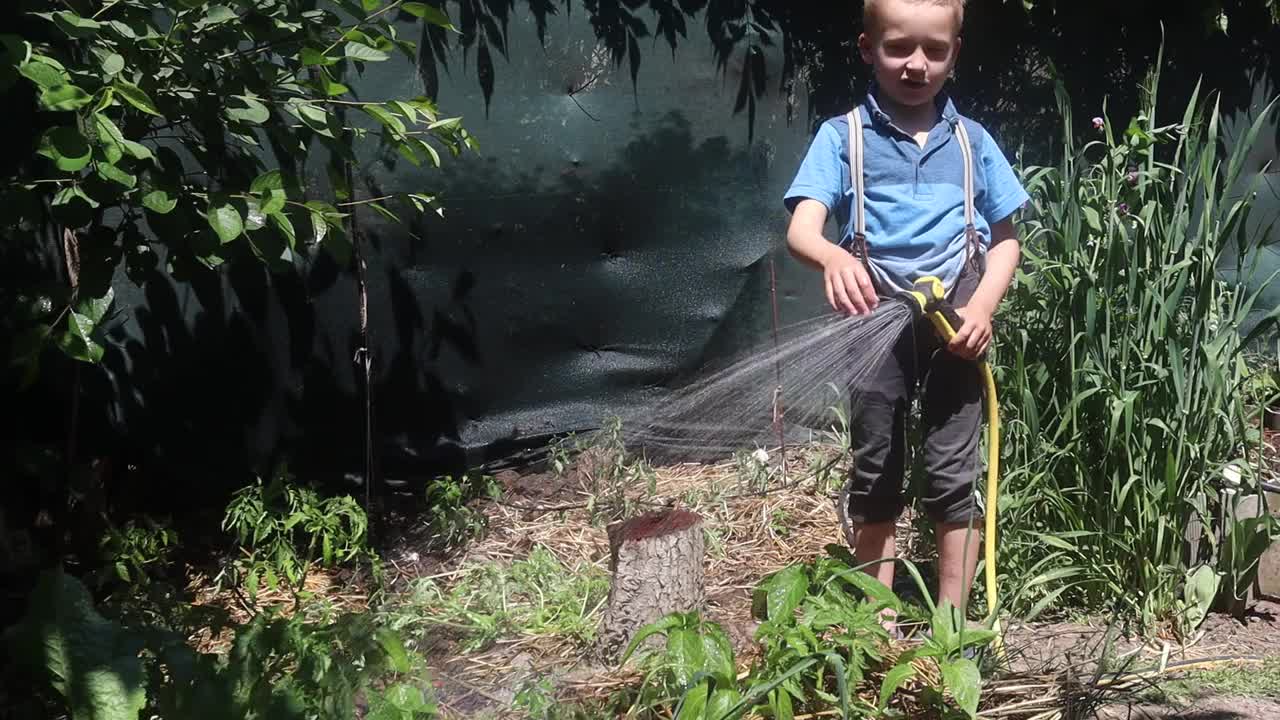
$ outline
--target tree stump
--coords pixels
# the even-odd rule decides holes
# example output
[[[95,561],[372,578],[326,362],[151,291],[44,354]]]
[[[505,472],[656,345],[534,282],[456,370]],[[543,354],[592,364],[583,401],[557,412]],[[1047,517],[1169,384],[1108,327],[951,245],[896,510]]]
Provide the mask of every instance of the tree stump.
[[[599,649],[602,659],[610,661],[616,660],[639,629],[672,612],[684,612],[701,608],[704,600],[704,560],[705,546],[701,516],[687,510],[668,510],[644,515],[608,526],[611,554],[610,568],[613,576],[600,636]]]

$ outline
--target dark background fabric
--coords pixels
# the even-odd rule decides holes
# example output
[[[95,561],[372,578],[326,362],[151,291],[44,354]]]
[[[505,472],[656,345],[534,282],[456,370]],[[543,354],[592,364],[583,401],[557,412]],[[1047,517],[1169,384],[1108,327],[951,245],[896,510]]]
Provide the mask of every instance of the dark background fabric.
[[[825,311],[816,275],[787,256],[783,241],[788,218],[780,200],[819,122],[847,110],[863,91],[868,74],[856,55],[859,8],[823,2],[688,0],[463,0],[445,5],[462,33],[424,32],[405,15],[402,31],[421,40],[419,59],[371,65],[356,86],[369,100],[428,93],[447,115],[462,115],[481,152],[445,161],[444,170],[418,169],[369,146],[361,197],[402,190],[437,194],[445,212],[396,224],[372,214],[357,217],[367,247],[373,376],[373,441],[386,479],[408,481],[498,460],[561,433],[594,427],[609,415],[633,413],[706,362],[766,343],[772,325],[771,268],[783,325]],[[353,272],[312,251],[290,272],[274,274],[249,261],[179,282],[157,274],[139,288],[118,272],[102,368],[83,368],[81,451],[164,468],[180,483],[251,469],[264,473],[281,458],[315,476],[360,476],[364,466],[364,395],[353,358],[359,345],[357,288]],[[1200,3],[1041,3],[1028,15],[1017,2],[970,2],[962,56],[952,90],[961,111],[983,122],[1014,162],[1046,161],[1062,131],[1051,82],[1056,72],[1073,96],[1074,129],[1083,136],[1103,109],[1119,123],[1137,107],[1136,88],[1165,39],[1163,107],[1173,123],[1197,81],[1221,92],[1228,142],[1273,94],[1280,38],[1251,3],[1228,3],[1230,34],[1210,32]],[[13,398],[22,421],[11,437],[54,442],[65,434],[69,363],[53,360],[35,388]],[[1254,228],[1261,246],[1273,239],[1268,224],[1277,214],[1277,177],[1271,168]],[[48,272],[49,258],[9,246],[3,273]],[[1275,123],[1264,131],[1247,168],[1255,176],[1277,157]],[[316,192],[323,194],[323,157],[314,158]],[[1280,305],[1280,287],[1265,302]]]

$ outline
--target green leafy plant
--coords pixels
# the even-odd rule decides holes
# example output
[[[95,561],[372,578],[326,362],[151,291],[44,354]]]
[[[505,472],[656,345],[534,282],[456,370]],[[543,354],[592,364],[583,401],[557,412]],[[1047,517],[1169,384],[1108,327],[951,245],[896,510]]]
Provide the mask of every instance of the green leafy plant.
[[[928,606],[922,611],[904,603],[888,588],[852,564],[846,549],[829,545],[830,557],[786,567],[763,579],[753,593],[753,614],[761,623],[755,635],[761,652],[746,677],[739,683],[728,643],[718,625],[701,620],[696,613],[672,614],[636,632],[623,661],[654,635],[665,635],[665,649],[647,654],[646,690],[637,703],[648,706],[675,703],[675,717],[719,719],[738,718],[750,712],[781,718],[836,709],[843,718],[882,716],[908,683],[922,687],[911,695],[915,704],[930,706],[937,712],[975,718],[981,694],[981,675],[976,661],[969,656],[996,638],[991,630],[966,628],[958,613],[947,603],[934,605],[915,566],[902,562],[919,586]],[[900,620],[925,626],[917,633],[918,644],[902,653],[892,652],[882,620],[883,611],[893,611]],[[936,670],[936,685],[916,670],[923,663]]]
[[[148,701],[146,674],[140,652],[142,645],[140,638],[101,616],[96,610],[88,590],[77,580],[58,570],[42,574],[29,600],[27,614],[20,623],[6,631],[6,644],[21,672],[38,679],[37,686],[48,686],[55,690],[72,717],[111,720],[135,720]]]
[[[396,222],[392,201],[415,212],[438,210],[434,195],[420,190],[361,196],[360,179],[370,165],[403,159],[415,165],[439,166],[442,153],[456,154],[473,143],[457,118],[441,116],[433,100],[425,97],[364,98],[352,91],[352,75],[398,54],[415,62],[415,44],[400,37],[407,21],[453,30],[448,18],[436,5],[398,0],[237,0],[233,2],[142,0],[29,0],[21,23],[0,35],[0,90],[20,85],[33,93],[43,126],[36,151],[0,184],[0,207],[11,236],[35,244],[50,227],[75,262],[69,286],[33,285],[27,291],[15,353],[30,381],[44,345],[51,342],[72,358],[96,363],[104,352],[95,332],[112,301],[112,273],[122,264],[140,285],[164,258],[164,270],[183,277],[240,257],[255,257],[272,268],[290,267],[308,242],[323,246],[344,266],[353,254],[351,224],[356,211],[369,211]],[[323,149],[328,172],[320,183],[307,160]]]
[[[434,702],[408,678],[423,675],[396,635],[377,625],[369,614],[344,615],[332,623],[311,624],[299,615],[284,619],[263,612],[235,629],[232,647],[225,656],[195,652],[187,643],[183,634],[149,626],[127,627],[99,615],[84,585],[59,570],[42,575],[22,622],[5,632],[8,647],[20,670],[36,682],[54,689],[71,717],[133,720],[142,717],[224,720],[232,719],[335,720],[355,717],[357,696],[369,698],[371,717],[419,720],[436,716]]]
[[[131,520],[121,527],[110,525],[101,541],[103,565],[120,581],[130,585],[145,585],[149,583],[153,574],[167,561],[178,541],[177,533],[171,528],[145,517],[142,522]],[[105,584],[107,577],[99,576],[98,584]]]
[[[426,495],[429,523],[432,534],[433,544],[443,549],[451,549],[482,533],[487,528],[484,514],[469,504],[478,497],[495,498],[500,497],[500,487],[492,477],[487,475],[464,475],[456,479],[452,476],[443,476],[434,479],[427,488]]]
[[[735,472],[741,487],[748,492],[761,492],[766,491],[778,472],[770,463],[770,457],[767,451],[761,447],[751,451],[739,450],[734,453]]]
[[[1224,581],[1220,587],[1220,598],[1224,606],[1242,615],[1243,604],[1257,576],[1259,564],[1263,555],[1280,537],[1280,520],[1269,512],[1262,512],[1258,517],[1237,518],[1233,507],[1226,510],[1225,533],[1217,559],[1218,567]]]
[[[367,542],[367,516],[357,502],[349,496],[322,498],[313,490],[296,484],[283,465],[267,484],[260,482],[237,491],[227,508],[222,527],[235,536],[243,555],[232,563],[218,578],[243,586],[252,601],[263,584],[274,590],[283,586],[299,600],[305,579],[314,566],[330,567],[371,557]]]
[[[579,568],[566,568],[547,547],[539,545],[532,550],[528,557],[505,566],[490,562],[464,566],[447,588],[434,579],[415,580],[408,592],[382,609],[388,627],[417,638],[444,632],[458,639],[462,653],[484,649],[501,638],[523,636],[561,636],[585,645],[594,639],[602,607],[607,598],[608,577],[590,564]]]
[[[656,473],[643,457],[634,457],[627,452],[621,418],[614,417],[607,420],[599,430],[585,435],[572,434],[552,444],[549,450],[549,464],[556,473],[563,476],[573,471],[581,478],[587,497],[588,509],[594,522],[626,519],[637,514],[646,499],[656,494]],[[636,488],[643,488],[643,493],[635,493]]]
[[[737,671],[732,647],[720,624],[704,621],[697,612],[670,614],[638,630],[623,653],[620,662],[624,665],[637,650],[653,637],[662,636],[665,640],[664,652],[647,654],[646,658],[648,667],[644,684],[648,692],[642,692],[636,704],[649,706],[677,701],[674,717],[681,720],[728,717],[729,710],[741,702],[741,694],[737,686]]]
[[[1056,603],[1115,610],[1149,628],[1175,620],[1188,569],[1213,558],[1191,557],[1183,530],[1195,520],[1212,528],[1214,509],[1195,498],[1214,498],[1222,466],[1245,457],[1257,439],[1242,390],[1249,374],[1242,350],[1274,326],[1274,313],[1244,338],[1239,333],[1259,294],[1247,289],[1258,255],[1253,251],[1247,222],[1253,197],[1242,173],[1245,157],[1270,114],[1270,107],[1236,137],[1230,154],[1220,153],[1222,117],[1195,94],[1179,117],[1161,122],[1156,102],[1160,62],[1143,89],[1143,110],[1125,125],[1116,126],[1104,114],[1085,126],[1096,136],[1080,147],[1066,91],[1058,90],[1065,127],[1060,163],[1024,170],[1033,205],[1024,226],[1025,258],[1009,296],[998,359],[1003,438],[1000,565],[1004,585],[1019,589],[1008,599],[1017,613],[1030,618]]]

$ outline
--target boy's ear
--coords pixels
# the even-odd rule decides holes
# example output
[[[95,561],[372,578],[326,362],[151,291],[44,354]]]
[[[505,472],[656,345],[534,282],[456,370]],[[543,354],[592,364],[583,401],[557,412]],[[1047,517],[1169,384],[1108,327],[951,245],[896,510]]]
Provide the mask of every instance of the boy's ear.
[[[873,64],[873,52],[872,41],[868,34],[864,32],[859,35],[857,43],[860,55],[864,62],[868,64]]]

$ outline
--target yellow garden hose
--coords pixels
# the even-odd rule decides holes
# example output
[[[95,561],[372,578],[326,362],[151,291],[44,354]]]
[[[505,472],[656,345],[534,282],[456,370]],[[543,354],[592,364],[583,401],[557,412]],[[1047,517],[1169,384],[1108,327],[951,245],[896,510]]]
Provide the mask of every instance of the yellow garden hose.
[[[992,647],[1003,657],[1003,647],[999,619],[995,615],[998,605],[997,568],[996,563],[999,450],[999,418],[996,388],[990,364],[984,359],[978,362],[979,371],[983,381],[987,415],[988,451],[984,549],[985,553],[984,569],[988,615],[993,619],[993,630],[997,633]],[[963,321],[945,298],[945,288],[939,279],[931,276],[918,280],[911,291],[904,294],[913,302],[913,307],[929,319],[941,341],[947,344],[954,338]]]
[[[999,444],[1000,440],[998,407],[995,382],[990,363],[984,360],[979,364],[985,387],[985,395],[987,411],[988,449],[984,552],[984,569],[988,615],[993,618],[993,629],[996,635],[993,645],[998,655],[1003,656],[1003,644],[999,618],[996,614],[998,603],[998,592],[996,566],[996,553],[997,533]]]

